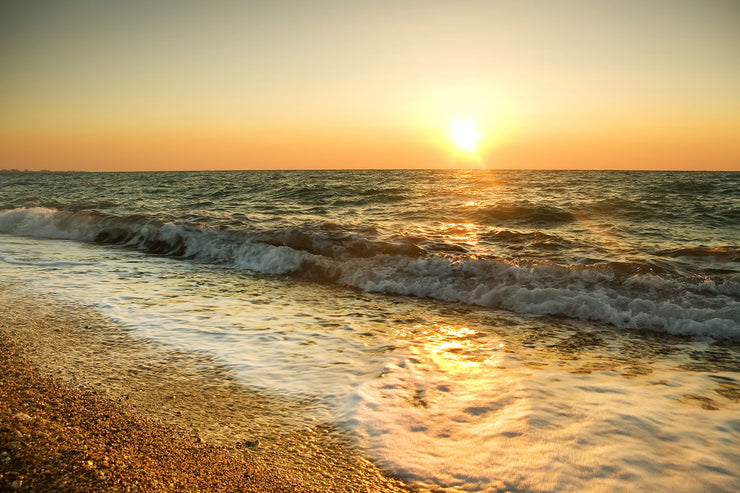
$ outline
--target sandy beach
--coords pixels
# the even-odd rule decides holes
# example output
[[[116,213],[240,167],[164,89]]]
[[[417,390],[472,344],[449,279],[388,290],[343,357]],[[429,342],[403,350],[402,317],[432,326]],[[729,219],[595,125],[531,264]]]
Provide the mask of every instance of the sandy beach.
[[[305,404],[249,391],[232,380],[228,372],[208,357],[176,351],[135,338],[95,312],[29,293],[15,285],[0,288],[0,420],[0,491],[29,491],[409,491],[400,481],[384,474],[350,445],[338,430],[311,417]]]

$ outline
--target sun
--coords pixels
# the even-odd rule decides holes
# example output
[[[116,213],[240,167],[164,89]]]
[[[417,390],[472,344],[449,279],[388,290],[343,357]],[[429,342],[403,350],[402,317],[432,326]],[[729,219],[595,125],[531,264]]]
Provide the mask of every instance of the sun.
[[[463,120],[456,120],[452,122],[452,127],[450,136],[455,146],[460,150],[472,153],[477,152],[477,146],[480,138],[480,134],[476,126],[472,122]]]

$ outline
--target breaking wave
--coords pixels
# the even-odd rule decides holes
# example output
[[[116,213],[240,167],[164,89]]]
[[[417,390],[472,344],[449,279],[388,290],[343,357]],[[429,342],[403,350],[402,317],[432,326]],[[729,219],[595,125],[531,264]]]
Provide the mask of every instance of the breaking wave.
[[[735,274],[715,279],[674,269],[657,261],[596,261],[564,265],[542,260],[509,259],[425,250],[420,238],[404,236],[381,238],[370,227],[363,232],[327,222],[268,229],[250,228],[246,219],[239,230],[187,222],[177,223],[143,215],[118,216],[93,212],[65,212],[39,207],[0,211],[0,233],[79,241],[125,247],[153,254],[169,256],[265,274],[287,276],[385,294],[433,298],[453,302],[499,308],[530,315],[553,315],[606,323],[625,328],[655,330],[681,334],[740,340],[740,278]],[[737,247],[687,249],[661,253],[666,257],[709,256],[726,263],[738,260]],[[508,232],[500,235],[499,240],[521,241],[522,234]],[[544,241],[552,241],[553,237],[541,236]]]

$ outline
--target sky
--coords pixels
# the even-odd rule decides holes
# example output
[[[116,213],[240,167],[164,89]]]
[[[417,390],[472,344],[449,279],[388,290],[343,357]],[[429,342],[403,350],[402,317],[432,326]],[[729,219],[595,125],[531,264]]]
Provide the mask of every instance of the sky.
[[[509,1],[487,0],[304,1],[0,0],[0,168],[107,171],[111,170],[325,168],[507,168],[740,170],[740,2],[735,0]],[[451,135],[461,125],[475,130],[475,143],[461,146]]]

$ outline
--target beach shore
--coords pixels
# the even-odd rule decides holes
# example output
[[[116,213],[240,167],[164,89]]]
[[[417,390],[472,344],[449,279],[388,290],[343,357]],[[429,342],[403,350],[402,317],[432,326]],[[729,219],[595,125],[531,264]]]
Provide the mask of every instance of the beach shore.
[[[251,391],[232,379],[228,371],[207,356],[177,351],[136,338],[95,312],[10,285],[0,289],[0,491],[361,491],[384,492],[410,491],[402,482],[385,474],[353,448],[340,431],[312,416],[308,403]]]

